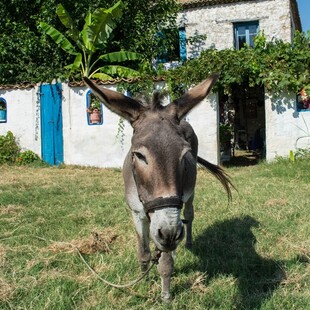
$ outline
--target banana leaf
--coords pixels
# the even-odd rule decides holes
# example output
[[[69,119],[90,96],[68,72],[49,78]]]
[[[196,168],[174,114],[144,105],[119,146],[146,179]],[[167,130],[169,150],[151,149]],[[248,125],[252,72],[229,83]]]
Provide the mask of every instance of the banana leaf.
[[[106,54],[100,56],[99,59],[103,60],[103,61],[111,63],[118,62],[122,62],[130,60],[138,60],[142,58],[142,55],[138,53],[126,51],[120,51],[116,52],[113,52]]]
[[[113,77],[110,76],[104,73],[96,73],[92,75],[91,76],[91,77],[102,80],[104,81],[113,80]]]
[[[116,26],[116,20],[119,20],[122,15],[122,4],[119,0],[114,6],[109,9],[99,8],[95,10],[92,14],[88,14],[85,20],[85,24],[82,31],[82,36],[85,47],[89,50],[95,52],[99,48],[101,48],[105,46],[108,38]]]
[[[43,22],[39,22],[41,23],[39,24],[43,31],[53,39],[57,45],[59,45],[63,50],[72,55],[77,55],[78,53],[75,49],[74,47],[68,39],[61,33],[58,30],[51,26]]]
[[[81,66],[82,68],[82,70],[81,70],[84,75],[84,69],[82,65],[83,65],[82,60],[82,54],[80,53],[78,53],[75,58],[74,62],[72,64],[65,66],[65,69],[70,70],[70,73],[80,70]]]
[[[79,38],[79,32],[77,28],[76,28],[72,19],[68,12],[65,10],[62,4],[59,4],[56,9],[56,12],[60,20],[65,27],[69,30],[68,32],[71,38],[76,42]]]
[[[139,72],[133,69],[127,67],[116,65],[106,65],[108,66],[101,67],[100,66],[99,71],[106,74],[110,76],[127,77],[135,77],[139,76]]]

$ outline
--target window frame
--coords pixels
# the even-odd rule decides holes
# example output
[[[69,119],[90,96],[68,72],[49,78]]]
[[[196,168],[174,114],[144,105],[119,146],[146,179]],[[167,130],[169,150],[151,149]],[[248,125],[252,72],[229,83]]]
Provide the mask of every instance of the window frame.
[[[157,56],[157,63],[181,62],[182,62],[186,61],[187,57],[187,47],[186,34],[186,30],[185,26],[182,26],[177,28],[172,28],[178,32],[178,42],[175,43],[175,53],[177,58],[175,60],[172,55],[171,57],[168,53],[168,51],[163,51],[162,54]],[[165,39],[166,35],[165,31],[170,31],[173,29],[171,28],[169,29],[165,29],[161,31],[156,34],[157,37]]]
[[[89,110],[91,103],[91,96],[92,92],[89,88],[86,92],[86,105],[87,123],[89,126],[102,125],[103,125],[104,121],[103,106],[102,102],[100,102],[101,105],[100,110],[101,118],[100,122],[94,123],[93,124],[90,120],[90,114]]]
[[[239,39],[241,36],[241,34],[239,34],[240,30],[241,27],[245,27],[245,35],[244,33],[245,39],[245,44],[252,47],[255,45],[254,44],[254,39],[253,42],[253,46],[252,46],[251,41],[251,35],[253,35],[250,31],[249,27],[254,26],[256,27],[256,32],[254,36],[254,37],[257,36],[257,35],[259,31],[259,22],[258,20],[254,20],[252,21],[237,22],[233,23],[234,35],[234,46],[236,50],[239,50],[245,46],[239,46]]]
[[[0,110],[0,112],[1,110],[4,117],[0,119],[0,123],[7,123],[7,102],[5,98],[1,97],[0,96],[1,106],[2,106],[5,108]]]

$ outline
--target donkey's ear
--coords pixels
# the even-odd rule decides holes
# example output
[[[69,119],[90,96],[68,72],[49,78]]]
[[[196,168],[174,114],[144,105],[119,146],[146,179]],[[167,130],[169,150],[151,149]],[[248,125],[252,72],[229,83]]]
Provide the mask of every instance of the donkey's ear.
[[[138,117],[143,107],[139,102],[135,100],[120,93],[104,88],[100,87],[96,84],[86,77],[83,77],[86,84],[91,90],[94,95],[108,108],[113,112],[117,114],[127,120],[131,123],[135,121]]]
[[[199,84],[177,99],[172,102],[172,105],[175,105],[177,111],[177,115],[179,119],[182,119],[188,112],[205,98],[210,92],[212,87],[215,83],[217,80],[219,76],[218,74],[211,74],[207,79],[203,81]]]

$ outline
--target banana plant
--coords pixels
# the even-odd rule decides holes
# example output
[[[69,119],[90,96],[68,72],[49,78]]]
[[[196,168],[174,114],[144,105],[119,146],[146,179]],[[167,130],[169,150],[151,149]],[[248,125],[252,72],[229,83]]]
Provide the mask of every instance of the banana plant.
[[[103,80],[110,80],[114,77],[128,77],[137,76],[138,72],[128,67],[122,66],[114,63],[121,63],[125,61],[136,60],[141,59],[141,55],[137,53],[123,50],[104,54],[97,56],[106,49],[108,40],[115,27],[122,16],[123,3],[119,1],[114,5],[108,9],[102,8],[98,8],[93,11],[88,13],[85,19],[85,23],[81,32],[77,29],[71,17],[61,4],[57,5],[56,12],[61,22],[67,29],[66,31],[68,38],[58,30],[44,22],[39,23],[40,28],[55,41],[56,44],[69,54],[75,56],[73,63],[64,68],[69,69],[71,74],[80,71],[83,76],[90,78],[97,78]],[[103,62],[103,66],[99,65]]]

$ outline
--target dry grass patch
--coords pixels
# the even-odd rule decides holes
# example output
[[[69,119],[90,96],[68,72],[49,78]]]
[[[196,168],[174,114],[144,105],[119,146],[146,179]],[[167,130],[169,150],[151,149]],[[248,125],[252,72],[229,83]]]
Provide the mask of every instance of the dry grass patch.
[[[267,207],[281,206],[285,206],[288,205],[288,201],[287,199],[277,198],[271,198],[273,199],[269,199],[265,202],[264,206]]]
[[[9,283],[2,278],[0,276],[0,301],[1,301],[5,302],[10,300],[14,292],[15,288],[15,286]]]
[[[18,205],[17,205],[10,204],[6,206],[2,206],[0,209],[0,215],[15,215],[20,214],[22,209],[23,209],[23,207]]]
[[[5,261],[6,251],[4,247],[0,245],[0,267],[4,267]]]
[[[43,250],[46,251],[50,251],[54,253],[67,252],[68,253],[75,252],[77,248],[81,254],[93,254],[97,252],[106,253],[111,252],[110,246],[113,242],[118,236],[111,227],[101,231],[95,230],[91,232],[91,236],[87,238],[83,239],[72,240],[69,242],[56,241],[52,241],[52,244]]]

